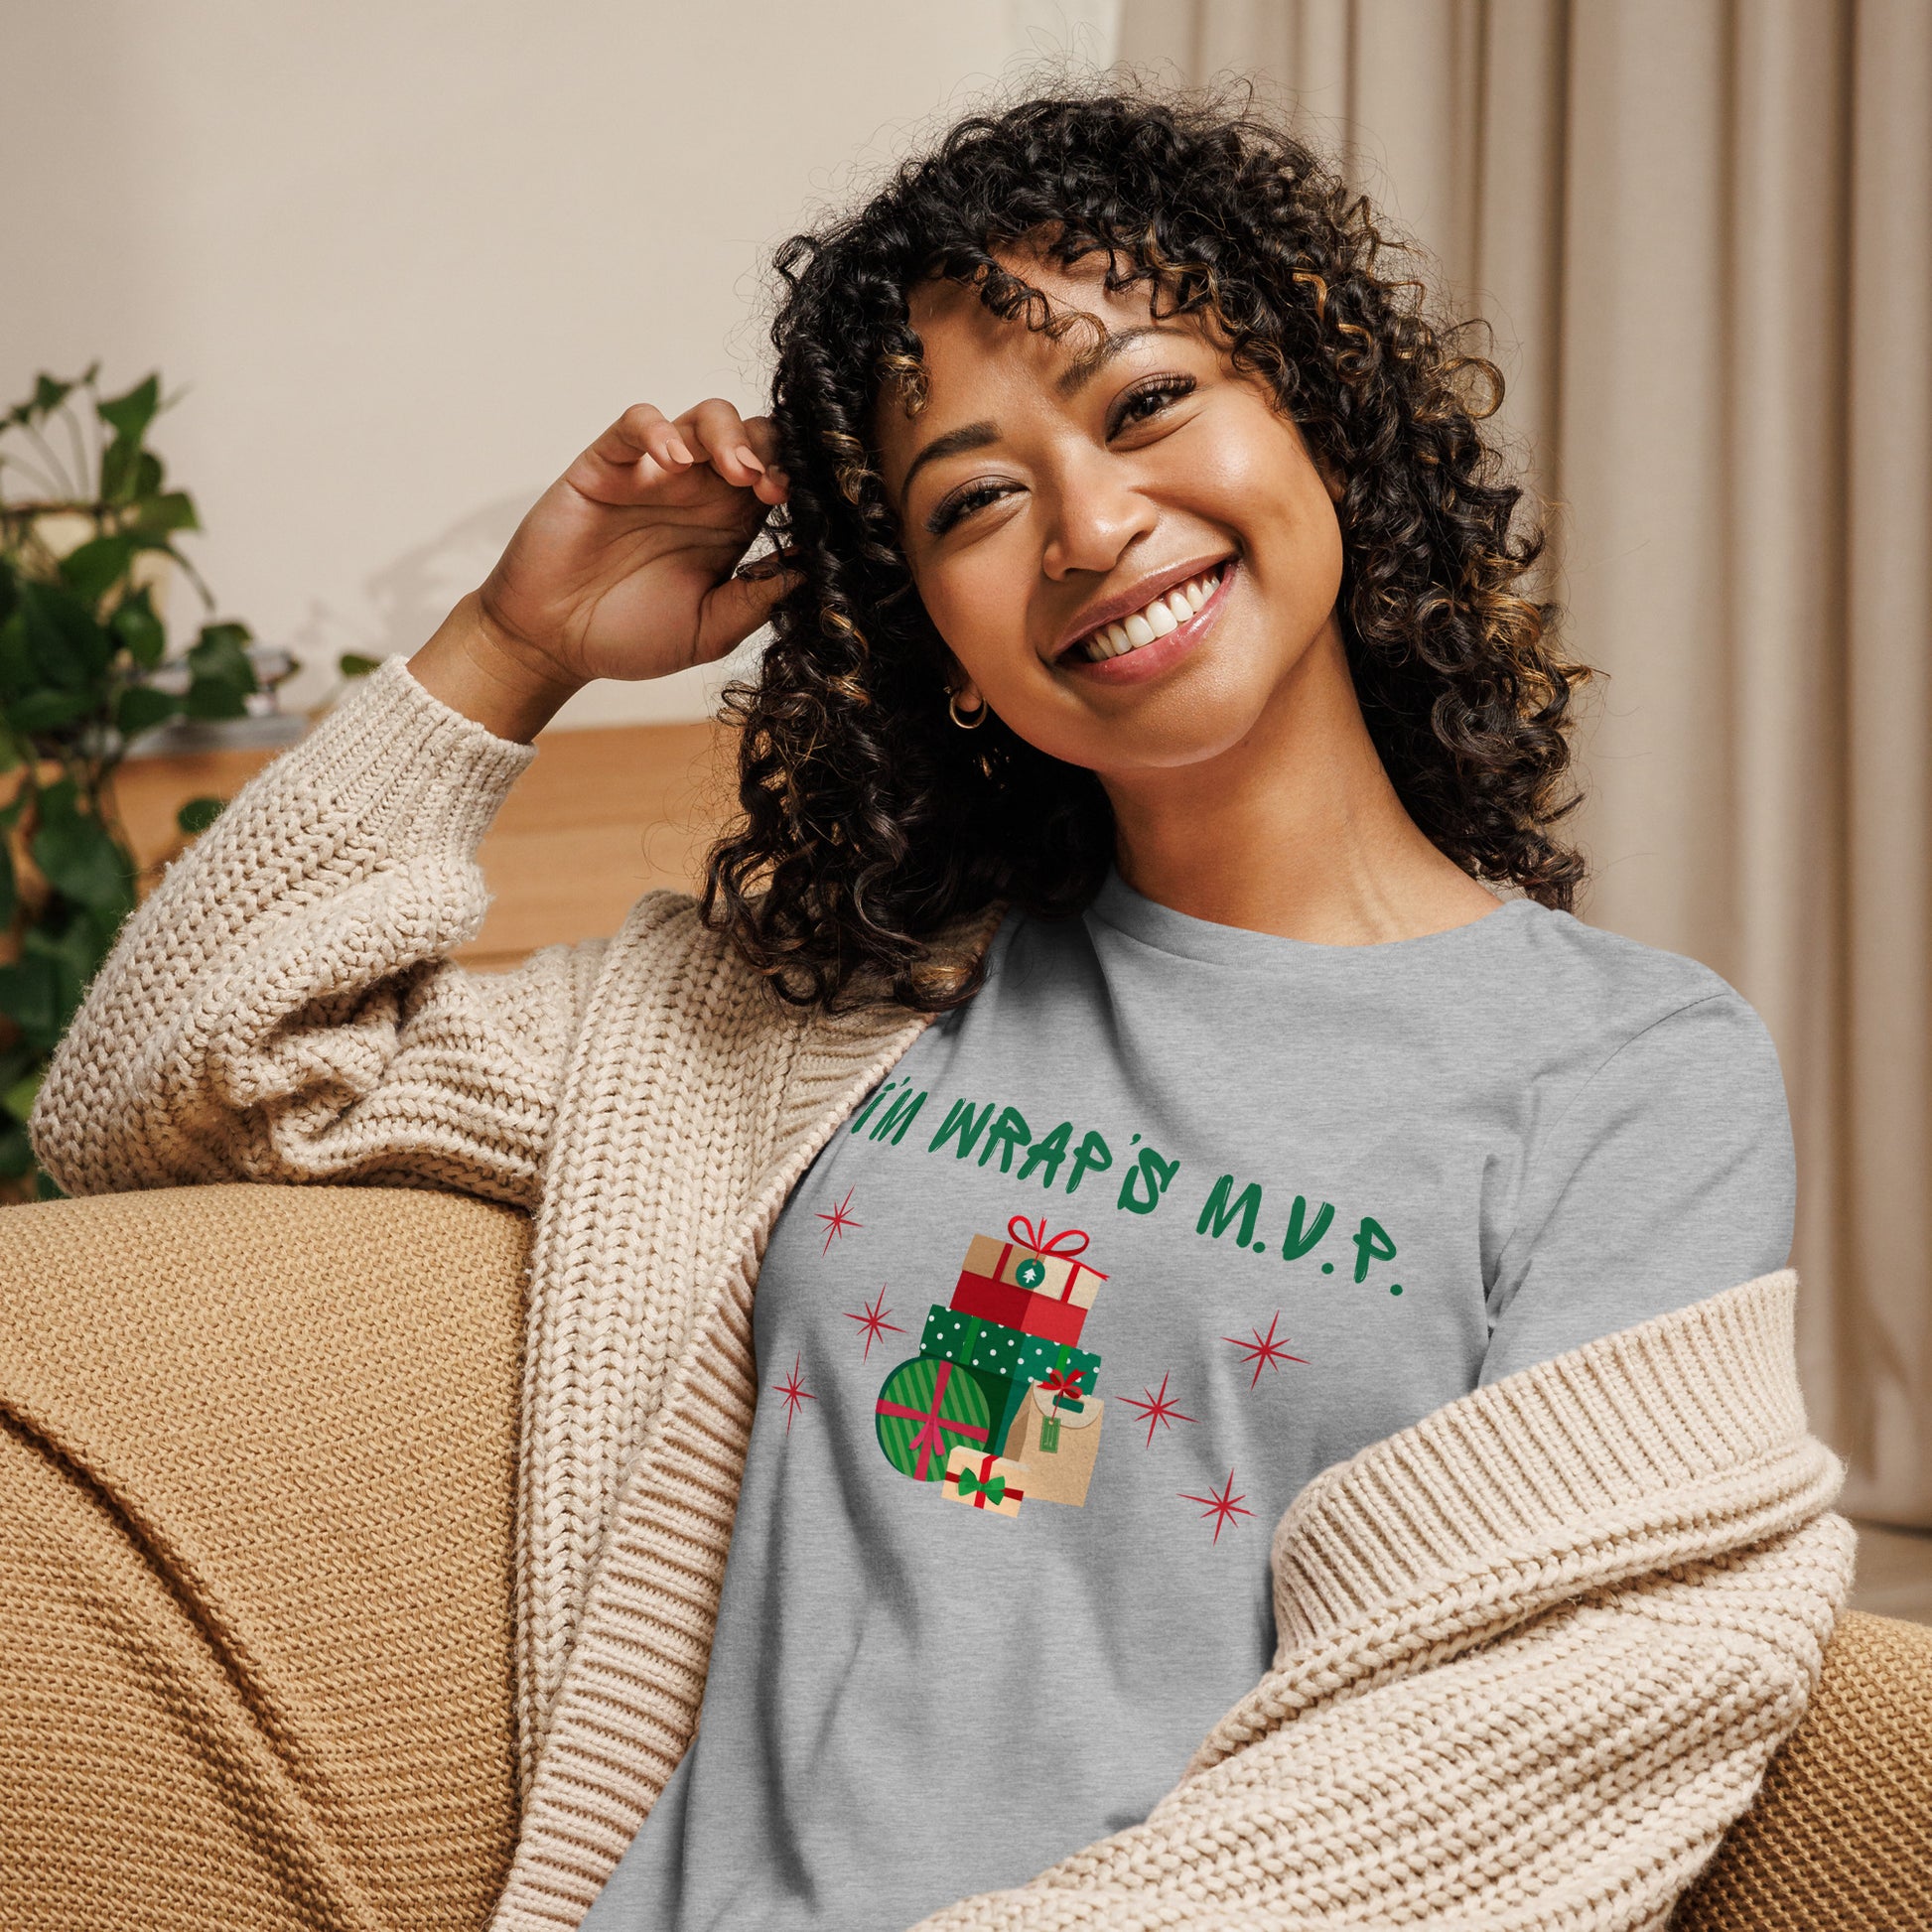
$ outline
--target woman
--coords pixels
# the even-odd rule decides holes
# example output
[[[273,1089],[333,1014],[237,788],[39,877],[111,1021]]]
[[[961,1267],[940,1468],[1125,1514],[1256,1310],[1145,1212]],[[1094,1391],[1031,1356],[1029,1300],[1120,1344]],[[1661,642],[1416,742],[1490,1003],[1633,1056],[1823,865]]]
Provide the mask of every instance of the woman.
[[[36,1123],[44,1161],[72,1191],[214,1177],[395,1180],[469,1189],[539,1211],[525,1406],[520,1684],[526,1814],[500,1924],[594,1927],[1371,1921],[1660,1924],[1795,1719],[1846,1568],[1829,1459],[1803,1437],[1789,1373],[1787,1277],[1793,1159],[1775,1054],[1749,1008],[1705,968],[1584,927],[1567,913],[1582,868],[1559,836],[1575,682],[1520,586],[1537,549],[1480,424],[1497,386],[1385,267],[1368,211],[1294,140],[1211,103],[1046,99],[962,124],[853,216],[785,246],[772,414],[631,408],[545,493],[481,591],[246,791],[131,923],[47,1083]],[[547,718],[592,677],[648,677],[721,655],[769,619],[774,641],[740,694],[743,821],[713,852],[701,903],[652,894],[619,935],[480,980],[446,961],[482,914],[474,847]]]

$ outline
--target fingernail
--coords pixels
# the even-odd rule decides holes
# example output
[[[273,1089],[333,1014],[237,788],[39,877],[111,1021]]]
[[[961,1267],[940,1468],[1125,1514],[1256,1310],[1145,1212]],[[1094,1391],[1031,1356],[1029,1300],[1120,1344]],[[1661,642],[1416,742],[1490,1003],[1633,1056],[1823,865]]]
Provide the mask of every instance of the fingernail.
[[[736,452],[739,461],[756,472],[762,474],[764,467],[748,446],[739,446]]]
[[[674,437],[667,442],[667,451],[674,461],[687,465],[694,461],[693,455],[680,439]]]

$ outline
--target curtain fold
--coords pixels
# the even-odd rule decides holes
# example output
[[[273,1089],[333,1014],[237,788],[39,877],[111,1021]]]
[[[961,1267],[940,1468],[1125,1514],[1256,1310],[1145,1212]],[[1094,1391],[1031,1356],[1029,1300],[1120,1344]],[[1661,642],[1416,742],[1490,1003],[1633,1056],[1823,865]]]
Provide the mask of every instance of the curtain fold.
[[[1583,763],[1589,799],[1577,828],[1595,871],[1585,913],[1595,922],[1706,960],[1752,1000],[1779,1042],[1800,1161],[1801,1357],[1815,1424],[1853,1462],[1849,1506],[1888,1520],[1932,1525],[1932,1012],[1924,967],[1932,919],[1928,748],[1932,731],[1932,6],[1902,0],[1125,0],[1120,50],[1127,63],[1196,82],[1251,73],[1438,262],[1452,302],[1489,320],[1510,389],[1502,420],[1551,507],[1557,584],[1574,652],[1609,674],[1588,702]]]

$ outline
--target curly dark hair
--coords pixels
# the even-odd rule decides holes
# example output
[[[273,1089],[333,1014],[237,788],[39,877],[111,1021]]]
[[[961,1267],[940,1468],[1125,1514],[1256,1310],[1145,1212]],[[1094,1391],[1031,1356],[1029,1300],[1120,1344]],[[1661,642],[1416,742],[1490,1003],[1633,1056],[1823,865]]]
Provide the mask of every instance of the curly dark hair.
[[[1238,369],[1264,377],[1319,462],[1342,482],[1341,632],[1367,726],[1402,803],[1429,838],[1465,871],[1567,909],[1584,864],[1552,831],[1577,800],[1568,779],[1571,690],[1588,674],[1553,649],[1550,607],[1516,588],[1542,552],[1541,531],[1518,526],[1522,492],[1481,425],[1501,399],[1499,371],[1457,345],[1465,326],[1432,322],[1421,281],[1377,266],[1409,259],[1329,166],[1244,99],[1133,92],[1041,98],[962,121],[857,210],[781,244],[772,409],[791,491],[774,529],[802,578],[781,600],[759,671],[725,700],[739,731],[741,820],[710,851],[700,907],[788,1001],[830,1007],[857,978],[914,1010],[940,1012],[972,997],[981,973],[932,942],[942,927],[1002,899],[1053,917],[1088,903],[1114,855],[1114,818],[1097,776],[1038,752],[997,719],[968,736],[947,721],[949,653],[914,590],[878,463],[874,415],[886,391],[918,405],[922,347],[908,321],[908,296],[930,277],[969,286],[995,315],[1052,332],[1072,321],[1011,269],[1016,252],[1064,266],[1102,256],[1110,292],[1146,285],[1156,314],[1198,317]]]

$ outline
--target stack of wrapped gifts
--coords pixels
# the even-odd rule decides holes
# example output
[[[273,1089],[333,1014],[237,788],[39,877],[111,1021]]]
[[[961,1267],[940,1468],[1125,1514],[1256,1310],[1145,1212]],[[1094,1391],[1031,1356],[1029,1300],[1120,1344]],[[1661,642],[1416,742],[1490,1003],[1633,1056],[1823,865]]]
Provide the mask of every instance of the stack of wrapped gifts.
[[[1082,1505],[1097,1452],[1103,1405],[1094,1394],[1101,1359],[1077,1346],[1104,1275],[1082,1260],[1089,1237],[1075,1228],[1049,1235],[1044,1223],[1014,1216],[1005,1239],[973,1235],[949,1303],[930,1308],[917,1356],[891,1371],[877,1398],[876,1425],[881,1448],[895,1467],[914,1479],[942,1484],[943,1492],[968,1506],[1012,1517],[1027,1499]]]

